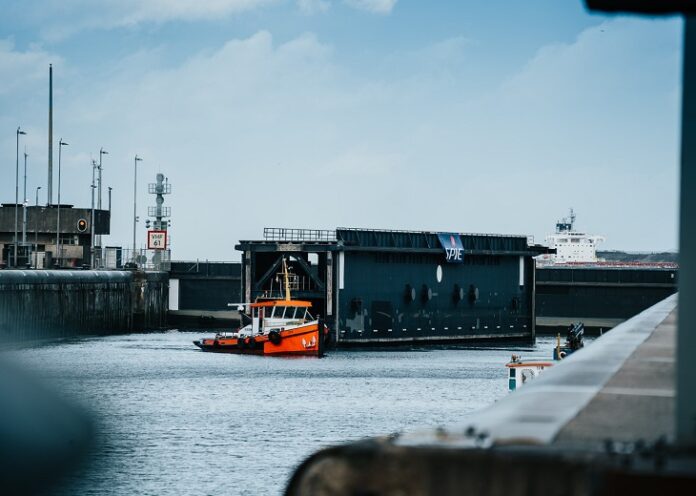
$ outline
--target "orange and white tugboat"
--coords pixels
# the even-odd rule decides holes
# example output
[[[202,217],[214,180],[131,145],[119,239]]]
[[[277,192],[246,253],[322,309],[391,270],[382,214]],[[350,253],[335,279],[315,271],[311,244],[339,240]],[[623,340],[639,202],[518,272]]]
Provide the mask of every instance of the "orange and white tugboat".
[[[287,356],[323,356],[325,340],[329,332],[328,327],[321,321],[312,317],[309,311],[312,302],[291,299],[287,265],[283,259],[283,272],[285,280],[285,298],[281,299],[261,301],[248,304],[251,310],[251,323],[233,332],[224,332],[216,334],[214,338],[203,338],[193,343],[204,351],[262,355]]]

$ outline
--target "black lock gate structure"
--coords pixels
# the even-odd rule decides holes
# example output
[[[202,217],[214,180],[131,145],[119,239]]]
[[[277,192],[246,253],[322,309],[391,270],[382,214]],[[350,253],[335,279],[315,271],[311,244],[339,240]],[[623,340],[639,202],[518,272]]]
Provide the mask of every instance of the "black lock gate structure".
[[[243,252],[241,273],[243,298],[247,302],[284,296],[280,273],[283,257],[288,261],[293,298],[311,301],[313,310],[330,325],[335,345],[352,345],[424,343],[451,343],[490,339],[535,339],[535,305],[534,296],[535,274],[534,256],[548,252],[548,248],[534,244],[525,236],[338,228],[334,231],[301,229],[265,228],[263,240],[241,241],[235,248]]]

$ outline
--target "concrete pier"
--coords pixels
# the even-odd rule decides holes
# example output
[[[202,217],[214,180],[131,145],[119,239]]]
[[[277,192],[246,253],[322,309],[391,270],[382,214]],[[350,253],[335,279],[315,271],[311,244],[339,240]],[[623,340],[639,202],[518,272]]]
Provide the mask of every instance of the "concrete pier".
[[[696,455],[675,446],[675,358],[677,299],[674,295],[627,321],[494,405],[467,418],[459,425],[406,434],[399,434],[328,449],[315,454],[297,470],[287,489],[287,495],[400,494],[404,495],[451,494],[507,495],[562,494],[590,495],[627,493],[650,494],[658,490],[668,494],[685,482],[696,483]]]

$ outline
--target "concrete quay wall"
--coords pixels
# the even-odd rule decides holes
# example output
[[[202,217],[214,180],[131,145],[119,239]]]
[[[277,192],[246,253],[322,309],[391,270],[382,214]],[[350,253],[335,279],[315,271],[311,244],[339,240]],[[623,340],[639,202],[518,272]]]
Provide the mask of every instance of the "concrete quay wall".
[[[0,340],[16,342],[39,339],[49,339],[82,335],[105,334],[163,328],[166,323],[166,315],[168,304],[168,274],[155,272],[151,273],[129,271],[15,270],[0,271]]]

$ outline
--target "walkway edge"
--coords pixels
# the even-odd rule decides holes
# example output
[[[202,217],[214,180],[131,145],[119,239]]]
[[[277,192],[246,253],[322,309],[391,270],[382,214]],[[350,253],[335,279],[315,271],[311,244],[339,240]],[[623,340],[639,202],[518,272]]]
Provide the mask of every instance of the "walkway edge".
[[[498,446],[512,444],[537,445],[550,444],[565,425],[578,415],[623,365],[639,345],[643,343],[677,306],[678,295],[675,294],[628,320],[602,336],[589,346],[575,353],[538,378],[491,406],[467,417],[464,423],[450,428],[408,433],[397,438],[394,444],[402,446],[432,446],[457,448]]]

